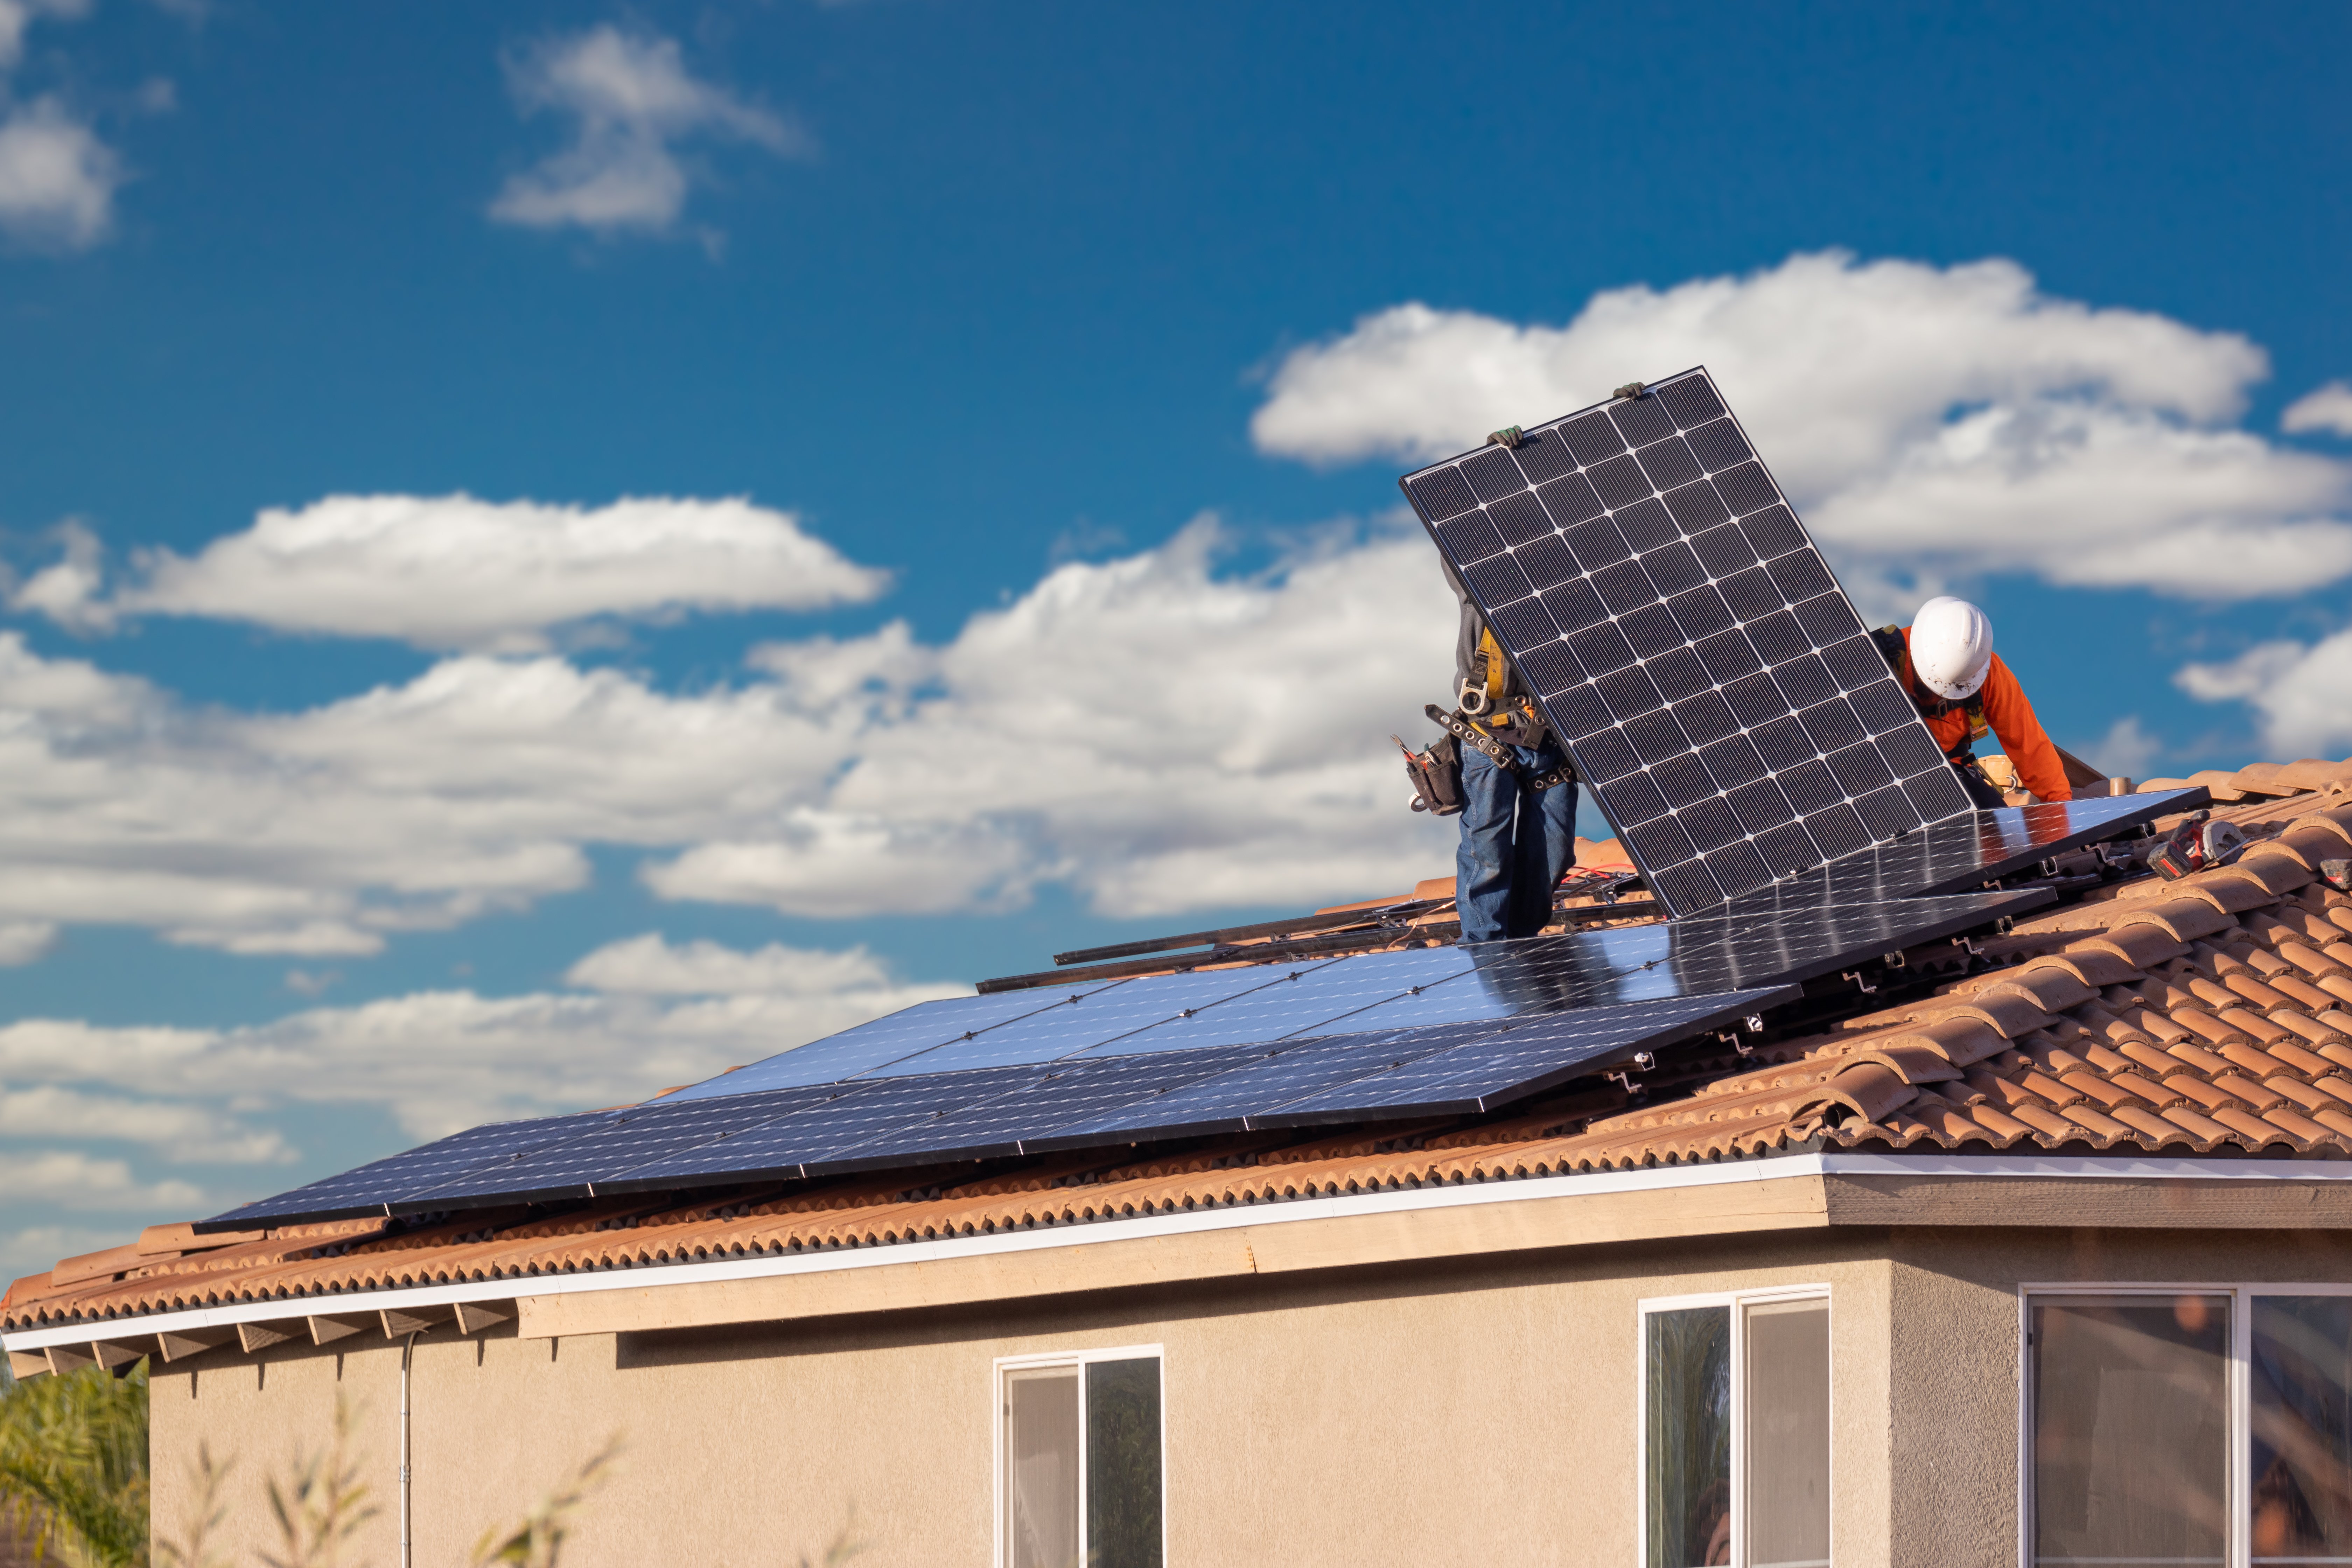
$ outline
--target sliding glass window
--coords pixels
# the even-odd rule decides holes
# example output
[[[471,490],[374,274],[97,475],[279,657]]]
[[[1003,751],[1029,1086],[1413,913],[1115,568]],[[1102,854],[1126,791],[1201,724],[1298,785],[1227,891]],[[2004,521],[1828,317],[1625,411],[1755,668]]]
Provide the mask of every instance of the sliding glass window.
[[[1772,1293],[1647,1303],[1643,1315],[1642,1513],[1644,1568],[1827,1568],[1830,1563],[1830,1303],[1826,1293]]]
[[[999,1563],[1003,1568],[1160,1568],[1163,1561],[1163,1487],[1160,1358],[1156,1347],[998,1363]]]
[[[2209,1286],[2029,1291],[2026,1303],[2027,1561],[2034,1568],[2097,1563],[2106,1568],[2314,1568],[2352,1564],[2352,1289],[2338,1286]]]

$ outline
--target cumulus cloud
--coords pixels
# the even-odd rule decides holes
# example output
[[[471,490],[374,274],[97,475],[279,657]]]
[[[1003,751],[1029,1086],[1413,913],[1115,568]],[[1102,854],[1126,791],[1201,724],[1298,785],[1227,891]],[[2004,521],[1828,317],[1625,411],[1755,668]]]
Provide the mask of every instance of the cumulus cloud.
[[[773,942],[749,952],[703,939],[672,946],[661,933],[650,932],[601,947],[577,962],[566,974],[568,984],[603,992],[635,994],[712,995],[769,994],[800,996],[879,988],[888,983],[885,965],[862,947],[845,951],[807,950]]]
[[[2290,433],[2322,431],[2352,437],[2352,384],[2339,379],[2324,385],[2294,403],[2282,414],[2282,428]]]
[[[123,178],[119,158],[84,121],[72,115],[55,98],[44,97],[11,110],[0,121],[0,234],[18,244],[41,248],[82,249],[99,243],[112,227],[112,195]]]
[[[802,529],[797,517],[736,499],[712,500],[630,497],[596,509],[525,501],[490,502],[460,494],[434,498],[397,495],[330,497],[298,510],[266,509],[249,530],[215,540],[191,559],[160,548],[135,554],[130,581],[108,595],[96,537],[76,524],[63,530],[63,558],[32,577],[11,597],[12,607],[41,613],[75,630],[102,629],[122,616],[159,614],[247,621],[282,631],[394,638],[427,648],[482,647],[513,651],[543,647],[549,629],[593,616],[655,616],[686,611],[803,610],[872,598],[887,586],[887,574],[858,565]]]
[[[144,1210],[193,1211],[204,1203],[203,1190],[181,1179],[141,1182],[122,1160],[95,1159],[77,1152],[54,1150],[27,1152],[0,1152],[0,1189],[12,1202],[49,1204],[70,1210],[117,1211]]]
[[[560,152],[509,180],[488,210],[498,221],[538,227],[578,226],[601,234],[667,230],[680,219],[694,175],[679,147],[698,138],[747,143],[779,156],[805,156],[814,143],[793,121],[688,72],[675,40],[632,34],[608,24],[542,42],[509,61],[509,84],[525,115],[551,111],[572,120],[572,141]]]
[[[2238,334],[2202,331],[2161,316],[2050,298],[2012,261],[1948,267],[1806,254],[1753,275],[1601,292],[1565,327],[1519,324],[1405,303],[1365,317],[1341,336],[1296,350],[1276,366],[1251,431],[1264,452],[1330,464],[1383,454],[1409,461],[1453,454],[1504,424],[1532,424],[1602,399],[1614,385],[1706,363],[1810,525],[1866,598],[1904,608],[1954,579],[2022,571],[2067,586],[2139,586],[2200,599],[2296,593],[2352,572],[2352,465],[2273,445],[2238,427],[2249,387],[2269,373],[2264,353]]]
[[[1010,605],[979,615],[945,644],[925,644],[898,624],[866,637],[771,644],[743,681],[670,694],[622,669],[585,669],[562,658],[447,657],[413,679],[310,709],[267,715],[191,706],[145,681],[0,641],[0,922],[128,922],[227,952],[321,958],[378,951],[390,932],[449,925],[584,885],[593,844],[647,850],[656,892],[832,916],[1004,907],[1056,880],[1104,910],[1124,914],[1381,893],[1443,868],[1444,831],[1402,811],[1405,785],[1382,736],[1425,728],[1416,710],[1449,668],[1452,605],[1426,542],[1402,525],[1314,542],[1262,573],[1219,572],[1219,530],[1204,520],[1162,547],[1104,563],[1066,563]]]
[[[33,1018],[0,1026],[0,1264],[27,1268],[125,1238],[58,1239],[57,1209],[130,1214],[140,1224],[199,1216],[474,1124],[633,1102],[929,999],[970,993],[964,985],[904,982],[869,954],[768,947],[748,953],[702,941],[673,948],[654,936],[599,949],[575,969],[577,983],[614,993],[545,992],[496,999],[464,991],[410,994],[352,1007],[310,1009],[267,1025],[230,1029],[97,1026],[73,1019]],[[379,1110],[399,1129],[389,1146],[353,1146],[348,1131],[320,1133],[320,1110]],[[131,1144],[163,1174],[145,1179],[130,1162],[57,1143]],[[226,1167],[197,1184],[174,1173],[191,1165]],[[7,1221],[31,1224],[11,1239]]]
[[[1454,607],[1425,540],[1400,527],[1308,548],[1257,575],[1216,573],[1220,530],[1205,518],[1160,548],[1104,563],[1065,563],[1010,607],[976,616],[949,645],[925,647],[897,626],[866,638],[772,645],[754,658],[839,749],[823,791],[803,793],[753,836],[714,837],[646,874],[664,897],[763,903],[793,912],[981,908],[1017,900],[1046,879],[1069,885],[1102,911],[1127,915],[1380,892],[1409,885],[1444,861],[1443,835],[1404,814],[1402,773],[1381,736],[1424,728],[1417,704],[1449,671]]]
[[[2084,749],[2083,755],[2111,775],[2138,779],[2151,776],[2158,762],[2168,751],[2161,738],[2147,730],[2137,713],[2116,720],[2103,736]]]
[[[2206,701],[2244,700],[2255,710],[2266,754],[2275,757],[2340,756],[2352,750],[2352,630],[2344,630],[2309,645],[2289,639],[2266,640],[2228,661],[2189,664],[2176,674],[2177,684],[2192,696]]]
[[[310,1009],[265,1026],[226,1029],[102,1026],[71,1019],[31,1018],[0,1028],[0,1138],[134,1144],[174,1165],[304,1165],[314,1176],[383,1152],[320,1142],[310,1120],[319,1108],[370,1108],[385,1111],[405,1138],[421,1142],[485,1121],[633,1102],[925,1001],[970,992],[964,985],[902,982],[865,952],[830,952],[770,947],[748,953],[703,942],[671,948],[656,936],[600,949],[578,966],[580,983],[616,994],[548,992],[493,999],[465,991],[411,994],[351,1007]],[[297,1173],[244,1174],[198,1189],[184,1180],[141,1182],[124,1162],[49,1146],[0,1151],[0,1205],[149,1209],[156,1218],[186,1217],[200,1199],[225,1205],[305,1180]]]

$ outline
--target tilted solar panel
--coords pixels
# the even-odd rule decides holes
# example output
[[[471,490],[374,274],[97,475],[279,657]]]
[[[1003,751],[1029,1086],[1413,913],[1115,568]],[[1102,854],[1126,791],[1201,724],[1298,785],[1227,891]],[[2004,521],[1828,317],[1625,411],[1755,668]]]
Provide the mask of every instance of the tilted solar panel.
[[[1771,986],[1704,995],[1580,1008],[1536,1017],[1322,1089],[1250,1117],[1251,1128],[1318,1125],[1418,1116],[1475,1113],[1525,1100],[1638,1049],[1730,1023],[1795,995],[1791,987]]]
[[[1653,889],[1674,915],[1692,914],[1971,807],[1952,769],[1704,368],[1528,431],[1516,448],[1496,444],[1405,476],[1402,488],[1477,604]]]

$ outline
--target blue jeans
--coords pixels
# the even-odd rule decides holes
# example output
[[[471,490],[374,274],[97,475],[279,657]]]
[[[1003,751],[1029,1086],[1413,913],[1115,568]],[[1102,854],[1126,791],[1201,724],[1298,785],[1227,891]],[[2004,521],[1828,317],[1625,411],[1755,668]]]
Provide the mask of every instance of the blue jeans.
[[[1465,942],[1535,936],[1550,919],[1552,891],[1573,863],[1578,786],[1569,781],[1536,795],[1482,752],[1465,744],[1461,748],[1464,805],[1457,859],[1457,903]],[[1549,739],[1540,750],[1512,747],[1515,757],[1529,776],[1562,766],[1564,760],[1556,740]]]

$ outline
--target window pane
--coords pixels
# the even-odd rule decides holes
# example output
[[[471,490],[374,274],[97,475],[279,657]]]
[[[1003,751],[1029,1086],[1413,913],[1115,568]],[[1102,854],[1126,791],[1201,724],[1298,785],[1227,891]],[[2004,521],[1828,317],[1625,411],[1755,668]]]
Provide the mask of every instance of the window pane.
[[[2251,1391],[2253,1558],[2257,1562],[2352,1561],[2352,1297],[2262,1297],[2252,1305]]]
[[[2033,1407],[2032,1457],[2035,1563],[2053,1565],[2095,1560],[2108,1568],[2221,1563],[2226,1542],[2229,1297],[2186,1293],[2179,1296],[2034,1298],[2031,1315]]]
[[[1727,1306],[1650,1313],[1644,1326],[1646,1427],[1644,1437],[1648,1568],[1700,1568],[1729,1563],[1730,1312]]]
[[[1830,1561],[1830,1415],[1829,1302],[1815,1300],[1753,1304],[1746,1308],[1745,1375],[1746,1379],[1744,1529],[1749,1568],[1826,1568]]]
[[[1012,1568],[1074,1568],[1078,1560],[1079,1369],[1072,1366],[1009,1373],[1005,1378],[1004,1517],[1007,1534],[1005,1559]]]
[[[1090,1568],[1159,1568],[1162,1561],[1160,1362],[1156,1357],[1088,1363],[1087,1370],[1087,1548]]]

